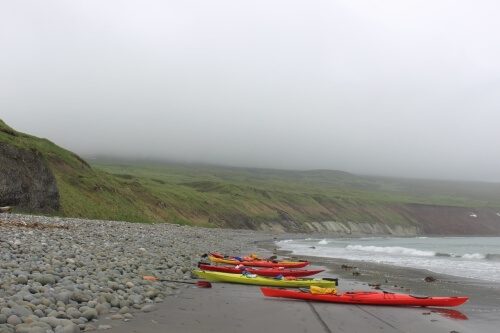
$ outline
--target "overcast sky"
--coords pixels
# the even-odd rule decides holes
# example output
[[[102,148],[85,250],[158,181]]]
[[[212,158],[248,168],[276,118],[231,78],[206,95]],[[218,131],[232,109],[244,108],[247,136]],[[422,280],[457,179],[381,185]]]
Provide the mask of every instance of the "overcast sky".
[[[333,0],[327,1],[261,0],[193,0],[124,0],[46,1],[0,0],[0,118],[16,130],[45,138],[84,157],[104,152],[129,157],[150,157],[238,166],[292,169],[334,169],[360,174],[463,180],[500,181],[500,0]]]

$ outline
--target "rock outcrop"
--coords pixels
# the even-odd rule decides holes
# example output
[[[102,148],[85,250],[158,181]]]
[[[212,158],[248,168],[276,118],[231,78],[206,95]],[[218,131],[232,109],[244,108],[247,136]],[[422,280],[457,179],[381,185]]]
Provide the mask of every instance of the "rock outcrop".
[[[47,165],[38,151],[34,150],[27,150],[6,144],[0,143],[0,206],[6,206],[21,207],[25,210],[40,212],[49,212],[58,211],[60,206],[60,199],[59,192],[56,180],[51,170]]]

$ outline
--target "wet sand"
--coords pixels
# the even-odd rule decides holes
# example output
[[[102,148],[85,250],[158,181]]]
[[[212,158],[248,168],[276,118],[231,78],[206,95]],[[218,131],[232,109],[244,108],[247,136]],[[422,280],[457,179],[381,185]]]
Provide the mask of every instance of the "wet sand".
[[[388,332],[424,333],[477,332],[485,333],[497,332],[500,325],[498,289],[488,284],[478,285],[472,281],[462,281],[443,276],[433,275],[438,279],[434,282],[423,281],[428,272],[416,270],[396,269],[389,266],[363,264],[310,257],[300,257],[312,259],[311,269],[325,268],[327,270],[315,277],[340,277],[338,291],[370,290],[374,288],[418,295],[447,296],[467,295],[472,298],[462,306],[451,308],[433,308],[345,305],[263,297],[258,286],[218,283],[212,282],[212,288],[200,288],[188,285],[180,295],[169,297],[162,303],[157,303],[157,310],[149,313],[134,313],[134,319],[128,323],[107,318],[99,320],[99,325],[113,325],[108,333],[167,332],[225,332],[251,333],[263,331],[276,332]],[[265,255],[272,254],[269,244],[266,250],[260,249],[258,253]],[[356,266],[357,268],[343,269],[341,265]],[[251,249],[250,253],[257,249]]]

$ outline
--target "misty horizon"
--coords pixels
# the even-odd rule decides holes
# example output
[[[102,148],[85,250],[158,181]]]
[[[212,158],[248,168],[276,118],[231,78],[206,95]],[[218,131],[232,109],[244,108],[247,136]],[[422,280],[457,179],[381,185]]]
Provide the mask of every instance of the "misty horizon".
[[[195,0],[188,2],[144,0],[66,2],[62,1],[1,1],[0,40],[3,50],[0,54],[0,118],[17,131],[44,138],[83,157],[105,155],[240,167],[291,170],[339,170],[355,174],[407,178],[500,182],[500,157],[496,146],[500,139],[500,44],[498,40],[500,3],[484,0],[471,3],[448,0],[396,1],[341,0],[310,2],[290,0],[239,2],[224,0],[209,2]]]

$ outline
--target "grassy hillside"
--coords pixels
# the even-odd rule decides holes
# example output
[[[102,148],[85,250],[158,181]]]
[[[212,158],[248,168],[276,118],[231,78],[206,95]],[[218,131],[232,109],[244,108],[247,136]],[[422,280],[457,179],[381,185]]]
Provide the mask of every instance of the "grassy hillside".
[[[416,205],[489,209],[493,212],[500,211],[500,184],[470,183],[405,180],[357,176],[346,172],[326,170],[297,171],[233,168],[199,165],[186,165],[149,162],[138,163],[98,159],[87,161],[47,140],[16,132],[0,120],[0,143],[6,143],[24,149],[36,149],[41,153],[57,179],[61,200],[61,216],[130,221],[135,222],[163,222],[207,226],[246,228],[254,228],[273,221],[288,225],[290,230],[301,230],[302,222],[319,221],[339,221],[376,222],[405,226],[422,224],[418,216],[408,208]]]
[[[135,222],[149,222],[161,220],[161,213],[157,204],[160,200],[152,195],[149,190],[136,181],[114,176],[104,171],[92,168],[86,161],[75,154],[58,146],[46,139],[42,139],[15,131],[0,120],[0,143],[8,144],[23,149],[39,151],[52,170],[57,180],[61,201],[59,216],[80,217],[92,219],[121,220]],[[13,207],[15,211],[22,212],[22,208]]]
[[[183,207],[176,212],[182,214],[190,212],[188,219],[218,225],[237,220],[241,223],[246,220],[263,221],[275,219],[296,221],[300,222],[333,220],[338,221],[379,222],[404,225],[418,224],[418,222],[395,208],[410,204],[467,207],[481,207],[500,208],[500,184],[462,183],[426,181],[412,181],[393,179],[356,176],[345,172],[324,170],[308,171],[295,171],[231,168],[218,167],[202,165],[160,165],[96,161],[92,162],[93,167],[118,177],[139,182],[149,189],[155,196],[164,200],[166,207]]]

